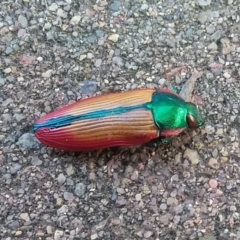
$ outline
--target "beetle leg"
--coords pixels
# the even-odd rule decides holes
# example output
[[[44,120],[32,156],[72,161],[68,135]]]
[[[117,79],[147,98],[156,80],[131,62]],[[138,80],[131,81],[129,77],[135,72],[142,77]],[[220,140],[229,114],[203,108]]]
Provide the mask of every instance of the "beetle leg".
[[[161,141],[163,144],[169,144],[171,141],[171,139],[169,138],[162,138]]]
[[[119,156],[113,156],[111,160],[107,163],[107,167],[108,175],[111,176],[112,176],[112,169],[116,169],[118,165],[117,163],[118,161],[117,157]]]

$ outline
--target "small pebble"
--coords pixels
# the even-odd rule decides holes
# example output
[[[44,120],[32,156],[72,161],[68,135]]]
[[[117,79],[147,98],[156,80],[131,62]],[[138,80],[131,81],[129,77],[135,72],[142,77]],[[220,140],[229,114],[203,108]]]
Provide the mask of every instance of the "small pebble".
[[[66,18],[67,17],[67,13],[62,9],[60,7],[57,11],[57,16],[58,16],[62,18]]]
[[[123,60],[121,57],[117,56],[115,56],[114,58],[113,56],[112,62],[115,64],[119,66],[123,66],[124,65]]]
[[[56,3],[52,3],[49,7],[50,12],[51,11],[54,11],[55,12],[59,7]]]
[[[11,47],[7,47],[5,51],[5,52],[7,55],[11,53],[12,53],[13,49]]]
[[[80,15],[76,15],[75,17],[74,15],[70,21],[71,26],[72,25],[76,25],[80,22],[81,18],[81,16]]]
[[[9,68],[4,69],[4,73],[8,74],[12,72],[12,70],[9,66]]]
[[[220,30],[215,31],[211,36],[211,39],[215,41],[217,41],[221,38],[222,34],[222,31]]]
[[[167,205],[172,206],[173,205],[177,205],[178,204],[178,200],[176,198],[170,197],[167,199]]]
[[[74,174],[75,173],[75,169],[71,163],[66,169],[66,172],[68,176],[70,176]]]
[[[22,231],[16,231],[15,236],[18,237],[22,235]]]
[[[94,240],[98,238],[98,234],[97,233],[93,233],[95,234],[91,235],[91,240]]]
[[[227,79],[228,79],[232,76],[227,72],[226,72],[222,75]]]
[[[22,120],[26,118],[26,116],[22,114],[18,114],[18,113],[14,115],[14,119],[15,118],[17,122],[21,122]]]
[[[48,234],[52,234],[53,232],[52,226],[48,225],[46,229]]]
[[[86,192],[86,188],[85,184],[81,183],[77,183],[75,188],[74,192],[78,197],[82,197],[85,193]]]
[[[88,56],[86,54],[82,54],[81,56],[80,54],[79,60],[82,61]]]
[[[217,50],[218,48],[217,44],[215,42],[211,42],[213,43],[209,44],[207,48],[210,50]]]
[[[28,26],[28,22],[25,16],[21,15],[19,15],[18,20],[19,23],[21,24],[22,28],[26,28]]]
[[[96,34],[98,38],[99,36],[99,38],[104,36],[105,32],[101,30],[96,30]]]
[[[144,233],[144,237],[147,239],[150,238],[153,234],[153,232],[151,231],[147,231]]]
[[[72,193],[68,192],[64,192],[64,198],[66,201],[70,201],[74,200],[74,195]]]
[[[12,166],[10,168],[10,172],[11,174],[15,174],[19,171],[17,170],[20,170],[22,166],[18,163],[16,163],[12,164]]]
[[[57,180],[59,184],[63,184],[66,180],[66,178],[64,174],[60,173],[58,176]]]
[[[18,37],[20,38],[25,36],[26,34],[26,30],[24,29],[19,29],[18,32]]]
[[[97,36],[94,34],[92,34],[87,37],[87,41],[90,43],[95,43],[93,42],[97,41]]]
[[[24,220],[25,221],[30,221],[30,219],[28,213],[21,213],[20,216],[20,218]]]
[[[136,194],[135,199],[137,200],[135,201],[140,201],[142,199],[141,194]]]
[[[95,81],[87,80],[85,81],[81,83],[80,82],[81,92],[82,94],[91,95],[97,91],[97,83]]]
[[[160,206],[161,211],[162,210],[166,210],[167,209],[167,205],[164,203],[163,202]]]
[[[68,206],[66,205],[62,205],[64,206],[60,206],[62,207],[57,210],[57,214],[58,216],[62,214],[66,214],[68,211]]]
[[[127,202],[125,198],[121,196],[118,196],[116,200],[116,205],[120,207],[126,204]]]
[[[92,53],[88,53],[87,56],[88,59],[92,59],[94,56]]]
[[[212,189],[217,188],[218,184],[218,182],[214,179],[210,179],[209,182],[210,189],[211,187]]]
[[[121,5],[121,2],[119,1],[115,1],[109,5],[109,9],[112,11],[118,11]]]
[[[26,150],[34,149],[38,149],[40,144],[38,140],[36,138],[34,134],[30,133],[26,133],[24,134],[18,139],[18,143],[20,147]]]
[[[117,188],[118,195],[119,194],[124,194],[125,192],[126,191],[122,188]]]
[[[209,167],[214,169],[218,169],[219,168],[219,164],[217,160],[218,159],[213,158],[210,158],[208,164]]]
[[[0,76],[0,86],[1,86],[5,85],[6,81],[6,79]]]
[[[45,78],[50,78],[53,72],[53,71],[54,70],[51,69],[47,70],[47,71],[42,73],[42,77]]]
[[[31,160],[32,165],[38,166],[42,165],[42,159],[41,161],[38,157],[34,156],[33,158],[32,156],[32,162]]]
[[[54,234],[54,238],[55,240],[59,240],[63,238],[62,237],[64,234],[65,233],[61,230],[59,230],[57,229]]]
[[[176,214],[181,214],[183,212],[183,208],[182,204],[178,204],[180,205],[175,206],[174,211]]]
[[[109,35],[108,39],[113,42],[117,42],[119,37],[119,35],[117,34],[113,34]]]
[[[97,59],[95,63],[95,65],[98,69],[101,65],[102,63],[102,60],[101,59]]]
[[[211,0],[198,0],[199,5],[204,7],[210,5],[211,4]]]
[[[188,148],[187,148],[184,153],[184,157],[183,155],[184,158],[188,158],[191,162],[194,166],[195,165],[199,163],[200,159],[197,151],[196,150],[192,150]]]
[[[167,214],[160,216],[159,220],[161,220],[159,221],[165,225],[165,226],[168,225],[170,220],[171,216],[168,212]]]

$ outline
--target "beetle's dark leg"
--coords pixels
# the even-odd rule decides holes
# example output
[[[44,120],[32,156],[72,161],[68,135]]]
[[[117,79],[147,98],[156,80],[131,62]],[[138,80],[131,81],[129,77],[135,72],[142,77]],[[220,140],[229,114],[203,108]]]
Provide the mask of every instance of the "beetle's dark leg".
[[[112,176],[112,170],[117,168],[121,162],[120,160],[119,162],[119,157],[121,156],[122,150],[120,150],[120,153],[116,153],[118,154],[112,156],[110,161],[108,161],[106,165],[107,165],[107,171],[109,176]],[[115,149],[119,151],[119,148],[117,148]]]
[[[174,88],[173,86],[172,91],[178,94],[180,91],[180,90],[175,87]]]
[[[171,141],[171,139],[169,138],[161,138],[161,142],[164,144],[169,144]]]

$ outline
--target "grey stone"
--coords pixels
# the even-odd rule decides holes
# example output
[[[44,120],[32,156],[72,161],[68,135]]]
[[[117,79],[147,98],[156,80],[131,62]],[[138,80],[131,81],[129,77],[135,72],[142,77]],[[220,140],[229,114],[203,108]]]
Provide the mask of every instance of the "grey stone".
[[[94,94],[92,93],[96,92],[97,88],[97,85],[95,81],[87,80],[85,81],[80,84],[81,88],[82,95],[83,94],[87,94],[85,95]]]
[[[52,3],[49,7],[48,9],[51,11],[55,11],[54,12],[60,7],[55,3]]]
[[[46,34],[47,40],[54,40],[54,36],[52,31],[48,31]]]
[[[21,213],[20,216],[20,218],[24,220],[25,221],[30,221],[29,214],[27,213]]]
[[[63,9],[59,8],[57,11],[57,16],[61,17],[62,18],[67,18],[67,14]]]
[[[64,199],[68,201],[70,201],[74,200],[74,195],[72,193],[68,192],[64,192]]]
[[[25,16],[21,15],[19,15],[18,20],[18,21],[24,29],[25,28],[28,26],[28,22]]]
[[[53,70],[51,69],[48,70],[42,73],[42,77],[46,78],[50,78],[52,74]]]
[[[14,24],[13,23],[13,20],[11,16],[7,15],[5,18],[5,21],[10,25]]]
[[[101,65],[102,61],[101,59],[97,59],[95,63],[95,65],[98,69]]]
[[[175,205],[174,210],[175,214],[177,214],[177,215],[182,213],[183,211],[183,206],[180,204],[176,206]]]
[[[3,179],[7,180],[11,179],[11,174],[7,173],[3,175],[2,178]]]
[[[211,50],[217,50],[218,48],[217,44],[214,42],[212,42],[212,43],[208,45],[208,49]]]
[[[6,79],[1,76],[0,77],[0,86],[1,86],[5,85],[6,81]]]
[[[94,34],[92,34],[87,37],[87,41],[90,43],[94,43],[97,39],[97,36]]]
[[[198,0],[199,5],[202,6],[207,6],[211,4],[211,0]]]
[[[68,206],[67,205],[63,205],[62,207],[57,210],[57,214],[58,216],[62,214],[64,214],[68,212]]]
[[[20,122],[24,119],[26,119],[26,116],[25,115],[20,113],[16,113],[14,116],[14,118],[18,121],[16,122]]]
[[[151,237],[154,233],[155,232],[149,231],[145,231],[144,233],[144,237],[147,239]]]
[[[35,157],[32,157],[32,162],[31,160],[32,165],[38,166],[42,165],[42,160],[40,160],[37,156],[33,156]]]
[[[39,148],[39,145],[40,143],[32,133],[27,133],[23,134],[18,140],[18,143],[20,147],[26,150],[35,149]]]
[[[203,12],[199,14],[198,20],[203,24],[206,22],[209,16],[209,12]]]
[[[14,51],[18,51],[20,49],[19,45],[15,44],[14,43],[13,47],[12,47]]]
[[[6,54],[8,54],[12,53],[13,49],[11,47],[7,47],[5,51]]]
[[[210,24],[210,25],[206,27],[206,29],[207,33],[212,34],[214,32],[215,28],[214,26]]]
[[[26,34],[26,30],[24,29],[19,29],[18,32],[18,37],[20,38],[25,36]]]
[[[211,35],[211,39],[215,41],[219,40],[221,38],[222,34],[221,30],[218,30]]]
[[[86,188],[85,184],[81,183],[80,183],[76,184],[76,186],[74,192],[78,197],[81,197],[85,194]]]
[[[123,66],[124,65],[123,60],[121,57],[117,56],[113,57],[113,58],[112,62],[117,65],[119,66]]]
[[[16,219],[15,221],[13,221],[9,224],[9,228],[13,230],[15,230],[19,228],[19,223]]]
[[[109,9],[112,11],[119,11],[119,9],[121,6],[121,2],[119,1],[115,1],[109,5]]]
[[[64,174],[60,173],[58,176],[57,180],[59,184],[63,184],[66,180],[66,176],[65,178]]]
[[[75,15],[75,17],[74,15],[70,21],[70,24],[75,25],[76,25],[80,22],[81,18],[81,16],[79,15]]]
[[[171,217],[172,216],[168,213],[164,215],[161,215],[159,219],[161,223],[162,222],[164,225],[168,225]]]
[[[193,165],[195,165],[199,163],[200,159],[198,152],[195,150],[194,150],[187,148],[184,153],[184,158],[188,158],[190,160]]]
[[[97,37],[103,37],[105,33],[105,32],[101,30],[97,30],[96,33]]]
[[[66,181],[66,185],[72,186],[73,184],[74,186],[74,183],[72,179],[71,178],[67,178]]]
[[[16,163],[12,164],[12,166],[10,168],[10,173],[13,174],[17,173],[18,171],[22,166],[18,163]]]
[[[6,107],[11,103],[14,101],[10,98],[7,99],[2,102],[2,106],[5,107]]]

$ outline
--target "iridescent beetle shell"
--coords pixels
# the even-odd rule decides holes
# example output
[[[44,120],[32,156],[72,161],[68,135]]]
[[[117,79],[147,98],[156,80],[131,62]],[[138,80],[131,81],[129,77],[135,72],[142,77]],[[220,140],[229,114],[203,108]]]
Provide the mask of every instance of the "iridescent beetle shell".
[[[69,105],[46,115],[37,120],[34,126],[35,136],[44,144],[48,146],[64,150],[75,151],[88,151],[117,146],[131,146],[143,144],[159,137],[169,137],[177,135],[187,128],[198,128],[204,124],[202,116],[197,106],[191,103],[185,102],[180,96],[173,92],[165,89],[156,90],[152,89],[139,89],[132,91],[102,95],[85,99]]]

